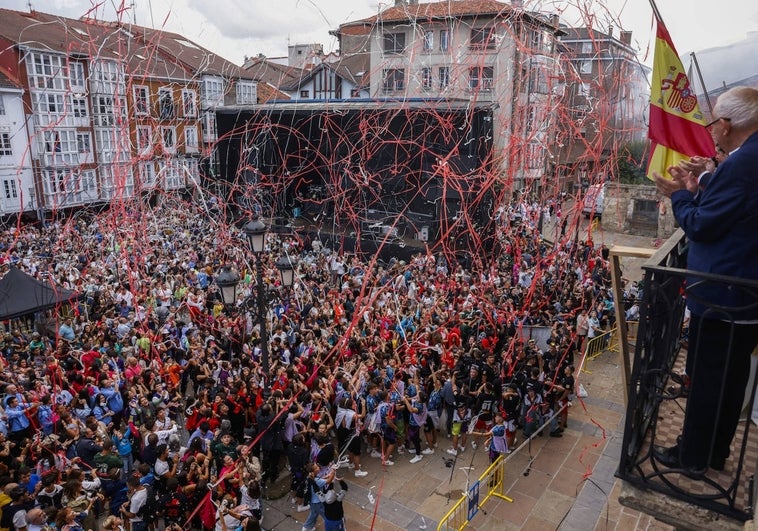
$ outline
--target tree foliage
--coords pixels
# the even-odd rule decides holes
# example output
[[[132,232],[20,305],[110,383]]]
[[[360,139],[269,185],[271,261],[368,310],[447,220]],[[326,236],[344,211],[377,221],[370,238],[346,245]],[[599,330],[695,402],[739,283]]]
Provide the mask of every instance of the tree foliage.
[[[652,185],[652,183],[646,176],[645,171],[647,166],[648,156],[648,143],[643,141],[631,142],[621,147],[618,151],[618,157],[616,160],[616,169],[615,174],[621,183],[625,184]]]

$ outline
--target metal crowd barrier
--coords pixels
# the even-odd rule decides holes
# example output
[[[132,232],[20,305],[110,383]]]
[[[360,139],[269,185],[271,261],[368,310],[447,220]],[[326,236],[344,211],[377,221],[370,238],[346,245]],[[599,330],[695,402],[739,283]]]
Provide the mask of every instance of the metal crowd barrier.
[[[460,530],[464,529],[486,501],[493,496],[510,502],[514,501],[504,494],[505,455],[500,455],[468,490],[446,515],[441,519],[436,531]]]
[[[603,333],[588,340],[585,349],[583,358],[584,360],[582,368],[582,372],[589,374],[592,372],[586,369],[586,362],[596,358],[606,351],[616,351],[618,347],[618,339],[617,328],[615,327],[610,330]]]

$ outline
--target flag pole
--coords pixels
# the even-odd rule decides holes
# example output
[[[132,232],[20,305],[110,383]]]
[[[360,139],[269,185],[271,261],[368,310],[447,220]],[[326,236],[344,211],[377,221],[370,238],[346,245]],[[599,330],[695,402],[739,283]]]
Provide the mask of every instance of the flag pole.
[[[690,53],[690,55],[693,62],[705,96],[705,100],[708,106],[709,111],[712,117],[713,113],[713,109],[711,101],[702,74],[695,52],[694,51]]]
[[[653,13],[657,20],[658,21],[662,21],[662,17],[655,2],[655,0],[649,0]]]

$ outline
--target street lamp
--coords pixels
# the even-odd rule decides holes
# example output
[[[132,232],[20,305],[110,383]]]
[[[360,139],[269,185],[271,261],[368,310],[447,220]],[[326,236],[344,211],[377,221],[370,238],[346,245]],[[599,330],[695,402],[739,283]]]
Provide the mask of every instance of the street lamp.
[[[292,286],[294,282],[295,267],[296,263],[292,261],[289,257],[283,256],[277,262],[276,266],[280,273],[282,286],[288,288]]]
[[[256,260],[257,308],[261,347],[261,360],[264,377],[263,395],[266,400],[270,394],[270,364],[268,348],[268,331],[266,321],[267,308],[266,291],[263,280],[263,266],[262,259],[265,246],[267,227],[259,218],[248,222],[242,229]],[[291,287],[294,282],[294,263],[286,257],[282,257],[275,263],[281,274],[282,287]]]
[[[262,253],[264,249],[267,226],[259,219],[248,221],[248,223],[242,229],[248,241],[252,251],[258,256]]]
[[[222,267],[216,278],[216,283],[220,290],[222,302],[226,307],[232,306],[236,301],[236,292],[240,279],[237,273],[228,266],[222,266]]]
[[[268,347],[268,333],[266,323],[266,308],[265,291],[263,283],[263,274],[262,255],[264,250],[267,226],[259,219],[248,221],[248,223],[242,229],[248,241],[250,248],[255,256],[256,264],[257,302],[259,331],[261,346],[261,359],[264,376],[263,397],[267,400],[270,393],[269,374],[270,369]]]

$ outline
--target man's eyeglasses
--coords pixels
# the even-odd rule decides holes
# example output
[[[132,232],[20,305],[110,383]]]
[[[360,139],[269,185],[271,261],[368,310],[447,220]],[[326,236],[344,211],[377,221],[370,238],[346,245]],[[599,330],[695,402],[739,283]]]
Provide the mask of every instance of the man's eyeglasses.
[[[719,118],[717,118],[711,122],[705,125],[705,128],[708,129],[714,125],[721,120],[723,120],[729,122],[731,121],[731,118],[727,118],[721,117]]]

